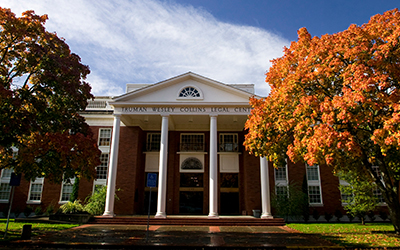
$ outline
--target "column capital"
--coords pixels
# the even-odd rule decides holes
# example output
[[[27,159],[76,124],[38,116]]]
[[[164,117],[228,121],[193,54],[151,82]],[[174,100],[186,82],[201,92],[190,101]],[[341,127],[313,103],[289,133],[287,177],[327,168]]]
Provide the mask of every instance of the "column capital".
[[[169,114],[160,114],[162,118],[163,117],[169,117],[171,115]]]
[[[218,117],[218,114],[209,114],[210,117]]]
[[[114,118],[120,118],[122,114],[113,114]]]

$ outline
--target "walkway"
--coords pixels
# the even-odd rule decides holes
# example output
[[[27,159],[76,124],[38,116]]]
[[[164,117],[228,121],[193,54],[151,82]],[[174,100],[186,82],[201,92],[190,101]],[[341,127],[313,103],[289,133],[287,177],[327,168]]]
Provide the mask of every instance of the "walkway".
[[[226,249],[262,249],[311,248],[339,248],[333,244],[323,240],[315,235],[303,234],[284,226],[277,227],[271,226],[164,226],[157,225],[150,226],[148,240],[146,240],[146,225],[95,225],[87,224],[78,227],[55,233],[51,233],[37,237],[33,237],[31,241],[20,242],[7,246],[16,248],[21,247],[30,248],[63,248],[86,249],[90,248],[117,249],[126,249],[130,248],[141,249],[205,249],[209,248]]]

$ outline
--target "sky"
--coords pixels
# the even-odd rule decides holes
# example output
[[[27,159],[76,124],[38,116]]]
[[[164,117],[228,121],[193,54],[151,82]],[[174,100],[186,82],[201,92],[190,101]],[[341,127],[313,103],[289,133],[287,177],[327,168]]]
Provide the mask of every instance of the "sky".
[[[283,56],[283,46],[290,46],[290,41],[297,41],[297,30],[305,26],[312,36],[331,34],[345,30],[352,24],[361,25],[369,21],[370,16],[400,7],[400,0],[218,0],[39,0],[0,0],[0,7],[9,8],[19,17],[25,10],[34,10],[36,14],[48,14],[49,19],[46,23],[46,29],[51,32],[55,32],[66,41],[72,52],[80,56],[83,64],[89,65],[91,72],[87,80],[92,87],[92,93],[97,96],[116,96],[125,93],[127,83],[155,83],[190,71],[223,83],[255,83],[256,95],[267,96],[270,90],[265,80],[265,74],[271,65],[270,60]]]

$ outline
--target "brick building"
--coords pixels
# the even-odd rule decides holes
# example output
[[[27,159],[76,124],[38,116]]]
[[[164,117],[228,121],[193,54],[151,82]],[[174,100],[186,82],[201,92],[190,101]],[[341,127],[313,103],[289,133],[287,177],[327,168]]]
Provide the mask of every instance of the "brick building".
[[[334,177],[330,168],[289,163],[286,168],[275,169],[263,158],[258,158],[247,153],[242,145],[244,138],[244,124],[250,112],[249,98],[254,95],[254,86],[250,84],[238,84],[228,85],[190,72],[155,84],[128,84],[126,93],[116,97],[96,97],[82,114],[93,130],[102,152],[101,159],[102,164],[97,167],[97,179],[92,181],[80,180],[79,198],[83,200],[99,185],[107,185],[107,196],[104,216],[143,214],[147,213],[150,196],[150,189],[147,184],[147,178],[157,176],[156,187],[151,188],[150,212],[162,218],[168,215],[185,214],[199,214],[206,215],[210,218],[216,218],[220,215],[231,215],[252,214],[252,210],[261,210],[262,218],[270,218],[275,212],[271,211],[270,192],[281,193],[289,183],[296,182],[301,186],[305,176],[308,184],[310,205],[321,212],[333,213],[337,209],[342,209],[338,178]],[[53,184],[43,179],[37,179],[33,182],[22,180],[21,185],[16,188],[13,209],[19,207],[21,211],[28,204],[35,207],[40,206],[44,210],[51,204],[63,204],[69,200],[73,183]],[[11,171],[3,170],[1,175],[0,208],[4,208],[8,204],[9,194],[8,182]],[[119,199],[113,200],[115,189]]]

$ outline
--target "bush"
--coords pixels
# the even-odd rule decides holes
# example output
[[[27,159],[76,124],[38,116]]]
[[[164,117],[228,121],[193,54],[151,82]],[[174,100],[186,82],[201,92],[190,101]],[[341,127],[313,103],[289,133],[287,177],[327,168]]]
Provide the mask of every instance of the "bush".
[[[340,220],[343,216],[342,212],[338,209],[336,210],[335,210],[334,214],[336,218],[336,219],[339,223]]]
[[[347,216],[350,222],[352,222],[354,218],[354,216],[352,214],[348,213]]]
[[[273,193],[271,197],[271,204],[275,209],[279,215],[287,220],[291,217],[297,217],[304,216],[304,211],[306,204],[308,201],[308,196],[302,192],[302,188],[295,183],[291,183],[287,186],[282,186],[282,193],[278,195]]]
[[[18,218],[21,213],[20,209],[18,208],[17,207],[14,211],[14,214],[15,218]]]
[[[85,202],[86,204],[83,209],[92,215],[100,215],[104,213],[106,196],[107,190],[107,186],[101,186],[95,190],[93,194],[86,197]],[[116,194],[114,199],[119,200],[118,196]],[[119,189],[115,191],[120,191]]]
[[[319,218],[320,217],[319,212],[315,209],[314,208],[312,215],[313,219],[314,218],[317,222]]]
[[[70,202],[70,201],[66,203],[61,206],[60,207],[61,210],[63,214],[74,214],[85,213],[83,205],[81,204],[79,200],[75,200],[74,202]]]
[[[42,215],[43,214],[42,209],[39,205],[37,208],[36,206],[35,212],[34,210],[35,215]]]
[[[32,212],[33,212],[33,208],[32,207],[28,205],[29,206],[26,206],[23,212],[25,216],[25,217],[29,217]]]
[[[7,218],[8,214],[9,206],[7,206],[9,205],[5,206],[1,212],[2,212],[3,216],[3,217]]]
[[[324,218],[325,218],[328,223],[333,217],[334,216],[330,213],[325,212]]]
[[[376,217],[375,218],[375,213],[372,211],[367,214],[367,215],[369,219],[371,222],[375,221]]]
[[[54,204],[51,203],[46,209],[46,214],[49,215],[54,213],[55,209],[55,208]]]
[[[379,217],[384,221],[386,221],[388,218],[388,216],[386,212],[384,211],[379,211]]]

